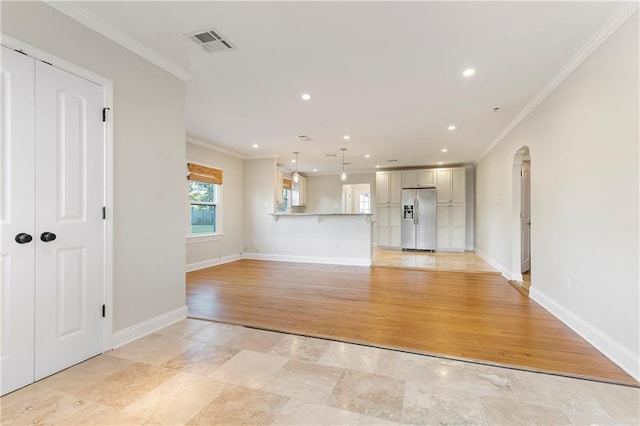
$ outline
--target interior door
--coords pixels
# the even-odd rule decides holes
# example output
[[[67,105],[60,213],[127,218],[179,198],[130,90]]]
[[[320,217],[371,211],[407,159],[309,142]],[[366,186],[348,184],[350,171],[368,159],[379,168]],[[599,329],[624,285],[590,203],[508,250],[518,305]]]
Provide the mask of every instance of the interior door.
[[[103,103],[101,86],[38,61],[36,67],[36,250],[35,304],[36,308],[35,337],[35,376],[37,380],[102,352],[103,329],[102,324],[103,286],[103,255],[104,223],[101,210],[104,204],[103,159],[103,125],[100,117]]]
[[[523,273],[530,270],[530,227],[531,223],[530,212],[530,161],[523,161],[521,168],[521,272]]]
[[[2,395],[34,381],[34,272],[35,240],[28,241],[27,236],[34,238],[34,90],[34,59],[1,46],[0,97],[0,212],[1,234],[0,265],[1,290],[0,295],[1,324],[0,367],[1,372],[0,389]],[[21,242],[16,241],[16,237],[22,234]]]

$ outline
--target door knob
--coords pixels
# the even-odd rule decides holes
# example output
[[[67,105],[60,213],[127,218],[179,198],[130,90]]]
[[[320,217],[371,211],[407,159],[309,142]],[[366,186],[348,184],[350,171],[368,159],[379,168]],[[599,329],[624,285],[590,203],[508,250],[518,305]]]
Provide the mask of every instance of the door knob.
[[[34,238],[30,235],[26,233],[20,233],[16,235],[15,240],[17,243],[22,244],[28,243],[32,241],[33,239]]]
[[[40,237],[41,241],[46,242],[54,241],[56,239],[56,235],[54,233],[48,232],[43,232]]]

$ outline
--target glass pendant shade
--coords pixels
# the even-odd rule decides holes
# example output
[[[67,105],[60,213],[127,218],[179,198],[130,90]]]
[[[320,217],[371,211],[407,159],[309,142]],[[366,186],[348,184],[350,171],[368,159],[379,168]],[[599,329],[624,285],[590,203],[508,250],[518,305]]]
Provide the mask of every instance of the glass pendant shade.
[[[345,153],[346,149],[345,148],[341,148],[342,154],[342,171],[340,175],[340,180],[343,181],[343,182],[347,180],[347,174],[345,170]]]
[[[292,175],[292,179],[294,183],[299,183],[300,177],[301,176],[299,172],[298,171],[298,156],[299,152],[294,152],[295,156],[295,162],[296,166],[295,171]]]

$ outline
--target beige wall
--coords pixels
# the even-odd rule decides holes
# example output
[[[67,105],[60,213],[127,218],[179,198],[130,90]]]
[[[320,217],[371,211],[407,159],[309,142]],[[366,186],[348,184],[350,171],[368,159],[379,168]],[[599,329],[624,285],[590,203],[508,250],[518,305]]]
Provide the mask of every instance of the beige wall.
[[[515,222],[512,194],[512,167],[516,151],[526,144],[531,150],[531,262],[532,296],[570,325],[616,362],[638,377],[640,324],[639,263],[639,77],[638,11],[588,58],[518,126],[478,164],[476,176],[476,248],[511,273],[519,260],[512,258]],[[572,283],[569,291],[567,279]]]
[[[223,170],[222,200],[220,207],[222,212],[221,235],[214,238],[199,237],[192,239],[187,238],[187,266],[202,262],[209,262],[222,259],[226,257],[239,255],[242,251],[243,242],[244,168],[244,161],[238,157],[232,156],[216,150],[191,143],[186,143],[186,155],[187,161],[194,162],[218,168]],[[188,233],[188,219],[185,228],[185,233]]]
[[[113,112],[114,140],[113,269],[113,330],[118,331],[185,305],[184,249],[185,189],[184,185],[185,89],[183,82],[152,64],[41,2],[2,2],[1,32],[88,70],[112,80],[114,85]]]
[[[274,221],[270,214],[274,212],[275,192],[277,176],[277,165],[276,158],[268,159],[245,160],[244,169],[244,243],[243,252],[269,252],[271,245],[270,229]]]

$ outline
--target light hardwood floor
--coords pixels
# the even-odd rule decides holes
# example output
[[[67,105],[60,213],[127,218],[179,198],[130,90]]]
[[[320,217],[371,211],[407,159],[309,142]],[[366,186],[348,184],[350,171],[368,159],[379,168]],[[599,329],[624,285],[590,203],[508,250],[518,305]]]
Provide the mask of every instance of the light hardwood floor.
[[[449,271],[481,272],[498,274],[499,272],[474,252],[453,253],[441,252],[404,251],[399,250],[375,248],[373,253],[372,264],[375,267],[381,267],[404,268]]]
[[[483,273],[460,273],[403,269],[341,266],[242,260],[187,274],[187,302],[191,317],[207,319],[303,335],[473,360],[637,386],[637,382],[535,302],[517,292],[500,275]]]

